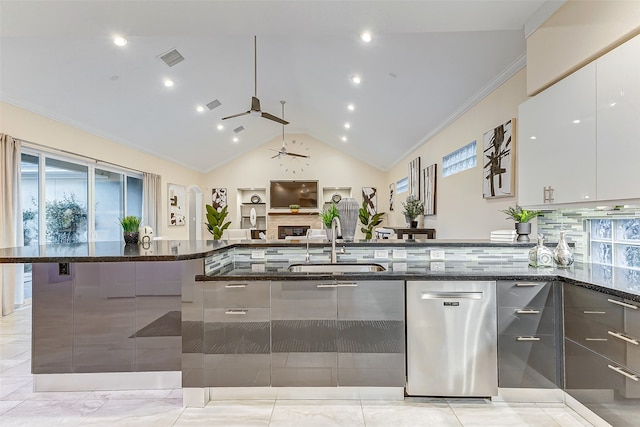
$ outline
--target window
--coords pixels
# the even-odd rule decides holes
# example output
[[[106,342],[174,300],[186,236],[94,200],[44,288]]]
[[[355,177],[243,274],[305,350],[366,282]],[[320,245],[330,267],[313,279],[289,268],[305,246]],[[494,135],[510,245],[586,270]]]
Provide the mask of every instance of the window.
[[[614,271],[617,276],[616,283],[627,284],[635,287],[640,279],[640,218],[618,219],[607,219],[590,219],[590,249],[592,262],[602,266],[594,267],[594,274],[602,274],[604,279],[613,279]]]
[[[474,141],[443,157],[443,178],[477,166],[476,146],[477,144],[475,140]]]
[[[396,194],[400,194],[408,191],[408,177],[405,177],[401,179],[396,183]]]

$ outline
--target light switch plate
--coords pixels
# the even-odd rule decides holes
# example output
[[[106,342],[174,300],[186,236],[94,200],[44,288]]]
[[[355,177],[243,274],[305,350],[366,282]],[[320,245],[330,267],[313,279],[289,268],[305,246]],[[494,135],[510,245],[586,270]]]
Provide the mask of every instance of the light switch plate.
[[[395,250],[394,248],[393,253],[393,258],[396,259],[406,259],[407,257],[407,251],[405,250]]]
[[[430,250],[430,259],[433,260],[444,260],[445,258],[445,254],[444,250]]]
[[[430,265],[430,270],[435,271],[444,271],[445,269],[445,263],[440,261],[435,261],[437,262],[431,262]]]
[[[388,259],[389,253],[388,255],[388,250],[375,250],[374,253],[374,259]]]
[[[252,272],[264,272],[266,271],[266,267],[265,264],[259,263],[261,264],[252,264],[251,267]]]
[[[251,259],[264,259],[265,257],[265,251],[263,250],[252,250],[251,253]]]
[[[399,263],[393,263],[392,268],[393,266],[393,271],[404,272],[408,271],[407,270],[407,264],[406,262],[403,262]]]

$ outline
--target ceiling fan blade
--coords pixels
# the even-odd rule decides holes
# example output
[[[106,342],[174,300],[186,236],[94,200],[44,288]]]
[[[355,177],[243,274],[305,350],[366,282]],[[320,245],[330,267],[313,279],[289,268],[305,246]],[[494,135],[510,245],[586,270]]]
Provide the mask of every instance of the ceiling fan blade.
[[[282,155],[279,153],[271,157],[271,159],[278,158]]]
[[[258,98],[254,96],[253,98],[252,96],[251,107],[250,111],[255,111],[259,112],[261,111],[260,106],[260,102]]]
[[[295,153],[288,152],[287,155],[292,156],[304,158],[310,158],[310,156],[308,155],[303,155]]]
[[[264,118],[274,121],[281,124],[286,125],[290,123],[278,117],[273,115],[266,112],[261,112],[261,116]]]
[[[241,113],[225,117],[220,120],[224,120],[228,119],[242,116],[251,114],[250,113],[250,111],[246,111],[246,112]]]

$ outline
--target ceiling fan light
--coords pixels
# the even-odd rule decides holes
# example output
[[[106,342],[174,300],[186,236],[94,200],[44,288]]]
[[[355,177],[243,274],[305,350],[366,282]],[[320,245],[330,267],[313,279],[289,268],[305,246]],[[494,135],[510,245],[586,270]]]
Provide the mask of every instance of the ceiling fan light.
[[[261,117],[261,111],[252,110],[248,113],[252,116],[257,117]]]

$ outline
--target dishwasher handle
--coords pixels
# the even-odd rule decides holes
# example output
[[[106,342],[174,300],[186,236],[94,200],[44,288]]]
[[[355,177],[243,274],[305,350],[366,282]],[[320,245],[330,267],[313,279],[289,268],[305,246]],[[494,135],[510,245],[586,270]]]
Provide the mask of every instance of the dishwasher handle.
[[[483,299],[483,292],[421,292],[420,299],[468,299],[479,300]]]

